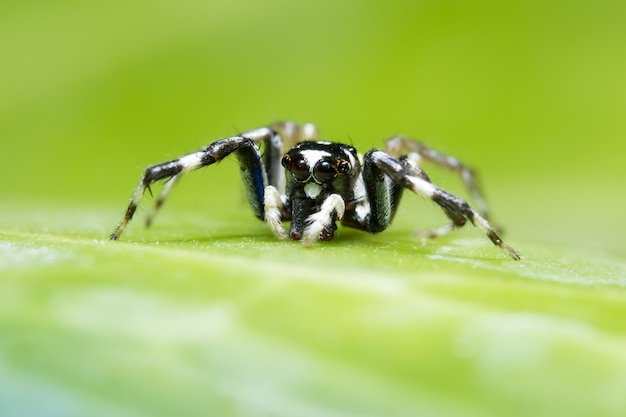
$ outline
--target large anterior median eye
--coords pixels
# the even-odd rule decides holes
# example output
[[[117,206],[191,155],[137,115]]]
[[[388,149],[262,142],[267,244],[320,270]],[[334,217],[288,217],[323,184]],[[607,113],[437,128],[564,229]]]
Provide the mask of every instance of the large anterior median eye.
[[[330,162],[326,161],[320,161],[315,165],[314,172],[314,176],[318,183],[323,183],[330,182],[337,174],[336,170]]]
[[[310,178],[310,168],[306,160],[302,157],[296,156],[293,160],[289,154],[285,154],[281,161],[281,165],[287,170],[292,173],[297,181],[304,182]]]
[[[310,168],[307,162],[304,158],[299,158],[292,160],[288,168],[290,171],[298,181],[306,181],[310,176]]]

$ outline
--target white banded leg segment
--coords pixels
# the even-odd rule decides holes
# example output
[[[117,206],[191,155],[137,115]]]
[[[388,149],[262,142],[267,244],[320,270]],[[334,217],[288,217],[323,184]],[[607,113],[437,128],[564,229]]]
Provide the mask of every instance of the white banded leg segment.
[[[325,228],[331,225],[334,220],[342,220],[345,210],[345,203],[339,194],[331,194],[323,202],[318,212],[311,215],[307,218],[307,227],[305,228],[302,240],[304,246],[311,246],[319,239],[320,235]]]
[[[267,186],[264,191],[264,205],[265,209],[264,218],[270,229],[277,238],[284,241],[288,236],[286,231],[282,225],[282,218],[285,208],[278,191],[274,186]]]
[[[268,127],[262,127],[245,132],[241,136],[251,140],[255,143],[258,144],[267,139],[269,139],[273,136],[273,132]]]
[[[521,255],[516,250],[504,243],[493,228],[488,222],[488,221],[475,211],[470,209],[473,215],[470,219],[474,225],[481,229],[490,239],[495,245],[499,247],[515,260],[521,260]]]
[[[142,178],[133,195],[122,220],[111,234],[109,239],[114,240],[118,239],[133,216],[146,189],[150,189],[150,185],[154,182],[160,179],[175,177],[185,172],[199,168],[205,165],[204,160],[205,152],[199,151],[184,156],[175,160],[160,164],[147,168]],[[170,189],[168,189],[165,194],[161,193],[160,199],[162,204]],[[172,183],[169,188],[173,187]]]
[[[410,189],[414,192],[425,197],[432,199],[437,191],[437,187],[430,182],[420,178],[411,176],[412,177],[405,177]]]
[[[446,155],[424,145],[420,142],[410,138],[402,136],[396,136],[389,139],[385,145],[385,151],[394,158],[398,158],[403,154],[408,153],[408,158],[419,164],[423,160],[431,162],[460,176],[471,196],[476,206],[483,217],[488,218],[488,206],[481,190],[479,186],[476,174],[471,168],[465,165],[455,157]]]
[[[310,123],[306,123],[303,127],[303,132],[304,140],[312,141],[318,139],[318,133],[317,128],[314,124]]]
[[[410,186],[409,187],[413,192],[431,199],[437,194],[437,187],[427,180],[419,177],[407,177],[406,179]],[[431,230],[418,230],[414,232],[416,236],[422,239],[433,239],[442,236],[451,232],[457,227],[454,223],[450,223]]]
[[[464,225],[467,219],[484,232],[494,245],[498,246],[511,257],[516,260],[520,260],[520,254],[512,248],[503,242],[489,222],[477,212],[471,208],[467,202],[459,198],[440,189],[431,183],[419,178],[413,177],[407,177],[406,180],[411,190],[417,193],[428,197],[442,207],[454,222],[454,225],[436,229],[435,233],[443,232],[446,233],[455,227],[459,227]]]
[[[203,166],[203,160],[205,156],[205,153],[201,151],[193,153],[181,157],[176,161],[180,168],[180,173],[196,169]]]

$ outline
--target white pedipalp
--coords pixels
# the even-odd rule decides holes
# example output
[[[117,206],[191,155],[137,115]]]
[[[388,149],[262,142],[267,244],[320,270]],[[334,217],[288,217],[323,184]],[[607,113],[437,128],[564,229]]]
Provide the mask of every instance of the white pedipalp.
[[[302,239],[304,246],[311,246],[318,240],[324,228],[330,225],[335,220],[334,217],[338,220],[342,220],[345,210],[345,203],[339,194],[330,194],[324,201],[321,206],[319,211],[311,215],[307,219],[307,226],[304,231]]]
[[[286,231],[282,225],[282,213],[285,209],[284,204],[279,193],[275,187],[271,186],[267,186],[264,191],[264,203],[265,209],[264,218],[270,229],[277,238],[284,241],[288,236]]]

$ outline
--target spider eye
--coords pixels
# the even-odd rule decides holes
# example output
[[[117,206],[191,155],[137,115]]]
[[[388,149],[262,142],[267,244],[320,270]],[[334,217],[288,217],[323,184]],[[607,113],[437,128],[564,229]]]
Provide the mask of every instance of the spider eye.
[[[302,158],[300,158],[292,161],[291,162],[289,169],[294,176],[298,181],[306,181],[310,176],[310,169],[308,164],[306,160]]]
[[[287,168],[288,170],[291,159],[290,156],[286,154],[286,155],[283,156],[281,160],[281,164],[286,170]]]
[[[348,161],[344,160],[339,160],[337,166],[337,172],[341,174],[346,174],[350,169],[350,164]]]
[[[316,180],[321,183],[325,183],[330,181],[336,177],[337,173],[331,163],[327,161],[321,161],[316,164],[314,171],[314,175]]]

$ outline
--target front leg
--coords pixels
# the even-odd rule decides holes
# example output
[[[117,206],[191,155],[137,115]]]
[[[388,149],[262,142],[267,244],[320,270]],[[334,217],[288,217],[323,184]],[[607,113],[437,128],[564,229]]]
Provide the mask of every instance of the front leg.
[[[265,221],[268,225],[275,236],[280,240],[285,240],[287,237],[287,233],[282,225],[282,221],[285,217],[286,213],[286,209],[278,191],[274,186],[270,185],[265,188],[264,204],[265,206]]]
[[[255,142],[269,136],[274,134],[270,129],[259,129],[246,137],[237,136],[219,140],[198,151],[170,161],[152,166],[146,169],[133,195],[122,220],[110,235],[110,240],[116,240],[120,237],[128,223],[132,220],[143,194],[155,182],[160,180],[169,179],[177,180],[183,173],[214,164],[234,152],[238,155],[242,170],[241,171],[251,205],[256,216],[263,219],[263,197],[264,189],[267,184],[267,177],[263,167],[260,154]],[[173,184],[166,187],[165,194],[161,195],[157,202],[158,206],[162,204],[165,196]]]
[[[120,237],[128,223],[131,221],[142,197],[146,189],[150,190],[150,186],[155,182],[164,179],[172,179],[187,171],[193,170],[213,163],[218,159],[202,150],[168,162],[152,166],[146,169],[133,195],[122,220],[110,235],[110,240],[116,240]],[[162,205],[166,192],[160,196],[158,206]],[[151,215],[150,221],[153,219]]]
[[[385,152],[394,158],[398,158],[402,155],[406,155],[417,164],[424,160],[435,164],[458,175],[464,183],[466,188],[477,207],[479,212],[485,219],[489,219],[489,212],[487,204],[478,182],[476,172],[471,168],[464,164],[456,158],[442,153],[426,146],[422,143],[416,140],[402,136],[395,136],[388,139],[385,144]]]
[[[389,219],[390,203],[384,199],[387,194],[375,191],[388,187],[383,185],[391,182],[397,187],[407,188],[415,193],[430,199],[440,206],[457,228],[466,224],[467,220],[482,230],[491,241],[515,260],[521,259],[519,253],[509,246],[505,244],[485,218],[469,206],[467,202],[436,186],[423,175],[419,175],[408,165],[402,161],[394,159],[386,153],[379,150],[373,150],[365,154],[363,171],[371,207],[371,222],[381,221]],[[385,226],[389,224],[380,224],[374,223],[374,226]],[[379,181],[372,185],[371,181]],[[377,231],[375,227],[371,231]]]

